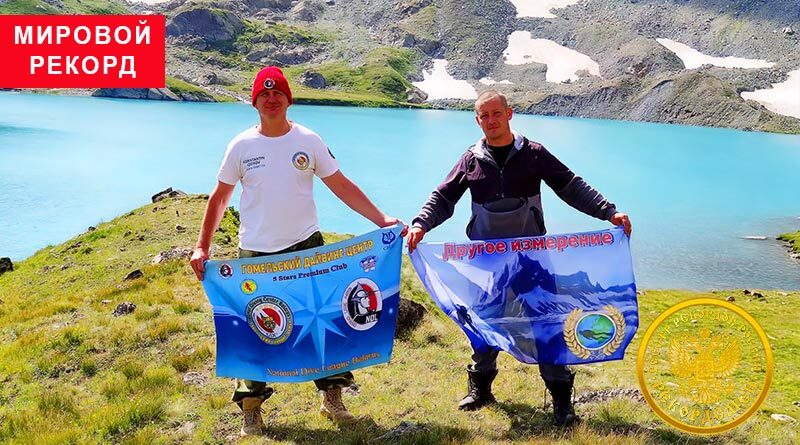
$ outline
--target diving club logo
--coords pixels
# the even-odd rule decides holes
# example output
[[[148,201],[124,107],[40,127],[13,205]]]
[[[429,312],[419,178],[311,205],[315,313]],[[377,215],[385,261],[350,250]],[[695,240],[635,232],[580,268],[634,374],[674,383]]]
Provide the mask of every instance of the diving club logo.
[[[383,301],[381,292],[376,283],[369,279],[365,278],[358,278],[351,283],[346,289],[343,295],[342,302],[342,312],[345,320],[350,327],[359,331],[364,331],[369,329],[376,325],[379,320],[382,311]]]
[[[271,78],[267,78],[264,82],[264,87],[268,89],[273,89],[275,86],[275,80]]]
[[[226,279],[232,277],[233,275],[233,270],[232,266],[227,263],[222,263],[219,268],[219,273],[221,277]]]
[[[309,166],[309,157],[307,153],[301,151],[294,154],[292,160],[293,166],[299,170],[306,170]]]
[[[385,245],[389,245],[393,242],[395,241],[396,237],[395,233],[391,231],[389,231],[382,234],[382,243]]]
[[[248,279],[242,282],[241,287],[242,292],[248,295],[252,294],[257,290],[257,286],[255,282],[255,281]]]
[[[262,296],[254,299],[249,302],[245,311],[248,324],[264,343],[272,345],[278,345],[284,343],[291,334],[293,326],[293,316],[291,310],[285,302],[275,297],[269,296]]]
[[[572,311],[565,321],[563,334],[566,345],[575,356],[582,359],[600,359],[612,355],[621,345],[624,339],[626,323],[623,314],[612,305],[606,305],[601,312],[584,313],[582,309],[577,308]]]
[[[375,269],[377,264],[377,260],[376,256],[372,255],[362,259],[359,263],[360,267],[365,271],[363,272],[369,272]]]

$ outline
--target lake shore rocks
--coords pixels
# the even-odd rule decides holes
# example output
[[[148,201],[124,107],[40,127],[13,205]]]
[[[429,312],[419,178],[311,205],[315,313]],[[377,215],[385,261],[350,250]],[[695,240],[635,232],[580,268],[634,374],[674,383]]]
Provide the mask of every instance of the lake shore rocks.
[[[168,188],[157,193],[152,196],[151,199],[152,203],[156,203],[165,199],[172,198],[183,198],[188,196],[186,193],[180,190],[175,190],[174,191],[172,187],[168,187]]]
[[[142,99],[151,100],[174,101],[180,100],[177,96],[168,89],[164,88],[101,88],[94,91],[91,95],[95,97],[126,99]]]

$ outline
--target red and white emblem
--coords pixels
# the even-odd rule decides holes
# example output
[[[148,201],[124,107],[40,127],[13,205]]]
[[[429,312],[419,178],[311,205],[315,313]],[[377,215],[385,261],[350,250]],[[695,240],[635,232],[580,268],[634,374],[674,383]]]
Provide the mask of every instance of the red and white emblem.
[[[291,333],[293,325],[293,319],[291,311],[287,304],[276,297],[262,296],[253,300],[247,305],[246,312],[249,325],[265,343],[276,345],[285,342]]]
[[[380,317],[382,311],[383,301],[382,295],[380,290],[375,282],[366,278],[359,278],[352,282],[345,290],[342,300],[342,311],[344,319],[351,328],[361,331],[367,330],[376,325]]]

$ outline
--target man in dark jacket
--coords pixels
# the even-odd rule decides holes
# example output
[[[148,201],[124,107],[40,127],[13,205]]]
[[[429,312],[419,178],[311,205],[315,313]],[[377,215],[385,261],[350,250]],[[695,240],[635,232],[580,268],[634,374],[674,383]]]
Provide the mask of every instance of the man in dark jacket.
[[[627,215],[616,210],[615,206],[570,170],[542,146],[511,130],[510,123],[513,113],[504,95],[496,91],[490,90],[481,94],[475,103],[476,121],[483,131],[484,137],[464,153],[445,179],[432,193],[413,222],[408,235],[409,252],[413,251],[426,233],[453,215],[455,204],[469,188],[472,199],[472,216],[466,228],[467,236],[472,240],[533,236],[540,236],[546,233],[541,202],[540,187],[543,180],[563,200],[571,206],[589,215],[624,227],[625,233],[630,235],[631,224]],[[490,386],[497,374],[496,361],[499,351],[495,350],[483,351],[473,350],[472,364],[468,366],[468,393],[459,404],[459,409],[474,410],[495,402]],[[553,398],[554,422],[558,425],[571,425],[576,419],[571,400],[575,372],[562,365],[539,364],[540,374]]]

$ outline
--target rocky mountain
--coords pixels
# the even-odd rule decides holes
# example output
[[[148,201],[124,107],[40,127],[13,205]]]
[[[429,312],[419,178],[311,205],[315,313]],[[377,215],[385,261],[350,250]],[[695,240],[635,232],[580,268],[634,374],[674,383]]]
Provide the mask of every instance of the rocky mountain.
[[[178,0],[158,2],[123,4],[130,12],[167,15],[168,74],[220,96],[247,100],[252,76],[261,65],[276,64],[282,66],[297,90],[298,102],[385,106],[420,106],[469,108],[476,93],[491,87],[506,93],[517,111],[529,113],[691,124],[800,134],[800,105],[792,104],[791,93],[800,101],[800,87],[789,83],[794,71],[800,80],[800,9],[796,0],[555,0],[553,10],[536,9],[536,2],[521,0]],[[773,99],[745,100],[741,93],[762,90],[781,83],[789,95],[773,90]],[[447,82],[461,82],[461,93],[452,93]],[[9,5],[23,0],[11,0],[0,8],[5,13]],[[58,2],[47,1],[47,8],[58,8]],[[111,0],[103,0],[110,5],[123,5]]]

